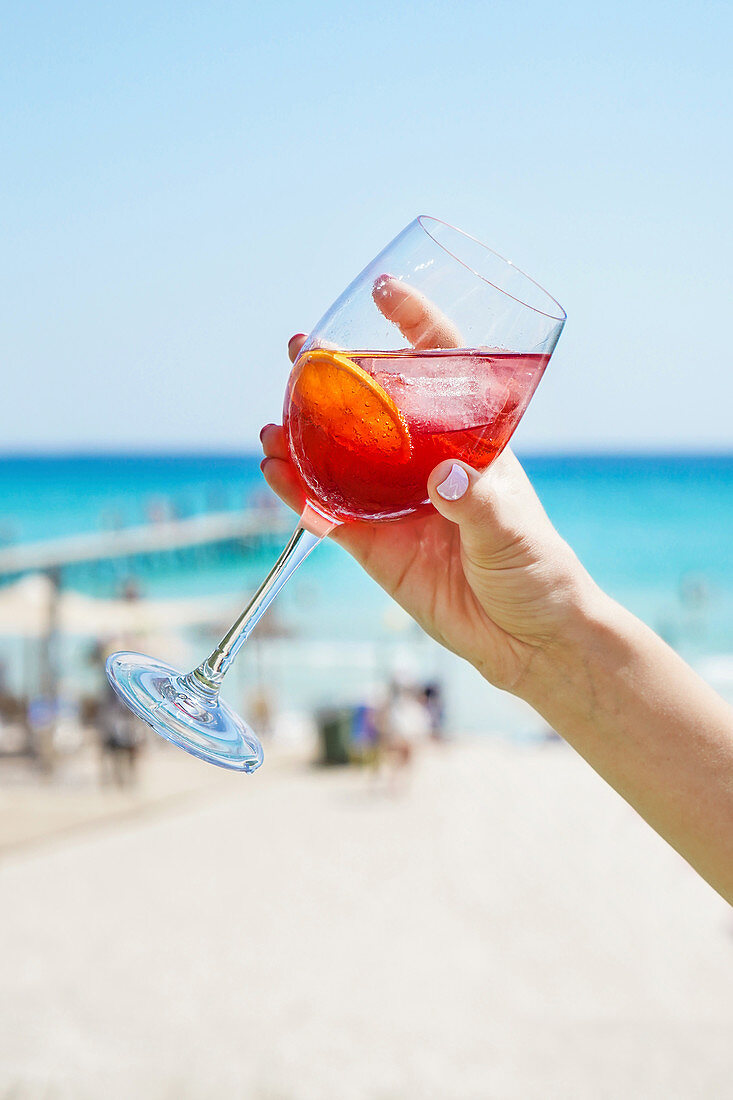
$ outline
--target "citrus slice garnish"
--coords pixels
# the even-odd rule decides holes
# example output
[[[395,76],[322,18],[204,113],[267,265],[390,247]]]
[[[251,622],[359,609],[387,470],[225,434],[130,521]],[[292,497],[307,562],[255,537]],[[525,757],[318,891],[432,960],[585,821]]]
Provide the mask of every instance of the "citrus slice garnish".
[[[296,365],[290,389],[291,414],[320,428],[333,440],[352,449],[376,449],[387,458],[400,460],[409,458],[411,450],[410,433],[404,418],[393,400],[380,384],[355,362],[342,353],[324,349],[313,349],[302,355]]]

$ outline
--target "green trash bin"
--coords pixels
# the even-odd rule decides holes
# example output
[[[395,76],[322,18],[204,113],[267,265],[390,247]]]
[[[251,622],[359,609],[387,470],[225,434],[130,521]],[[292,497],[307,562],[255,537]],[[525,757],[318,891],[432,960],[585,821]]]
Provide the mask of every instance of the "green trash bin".
[[[320,712],[317,717],[317,722],[321,752],[320,763],[326,765],[344,765],[350,763],[351,755],[351,745],[353,722],[353,709],[345,707],[327,709]]]

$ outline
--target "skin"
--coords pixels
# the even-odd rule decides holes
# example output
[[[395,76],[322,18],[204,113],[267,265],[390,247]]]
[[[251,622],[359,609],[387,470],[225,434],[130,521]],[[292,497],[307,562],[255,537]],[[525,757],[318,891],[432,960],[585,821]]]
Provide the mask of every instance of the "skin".
[[[437,491],[454,464],[449,460],[438,465],[428,480],[428,492],[435,511],[383,524],[351,523],[334,528],[331,535],[438,642],[471,662],[488,681],[525,699],[727,900],[733,904],[733,711],[658,636],[600,590],[553,527],[515,456],[508,449],[481,473],[462,463],[470,484],[460,500],[446,502]],[[414,346],[434,346],[437,339],[460,343],[460,337],[425,299],[405,287],[400,305],[392,292],[375,302]],[[305,505],[305,494],[290,462],[283,427],[270,423],[261,431],[264,476],[273,490],[299,514]],[[290,340],[289,353],[293,362],[306,337],[299,333]]]

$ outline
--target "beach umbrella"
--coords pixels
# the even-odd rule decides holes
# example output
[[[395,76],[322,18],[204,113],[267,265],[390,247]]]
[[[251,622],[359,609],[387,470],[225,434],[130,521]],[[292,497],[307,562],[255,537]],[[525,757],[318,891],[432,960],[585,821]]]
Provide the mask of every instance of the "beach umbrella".
[[[144,599],[103,599],[72,591],[57,593],[54,583],[45,573],[30,574],[0,589],[0,634],[21,637],[43,637],[53,629],[84,636],[101,636],[125,633],[149,633],[163,629],[167,631],[201,625],[228,624],[240,609],[238,601],[232,597],[152,600]],[[58,602],[54,614],[54,599]]]
[[[128,599],[96,597],[70,590],[58,592],[52,579],[46,573],[35,573],[0,588],[0,635],[37,638],[44,637],[53,629],[72,635],[102,637],[123,634],[144,634],[173,631],[196,626],[226,629],[242,610],[243,598],[229,594],[224,596],[170,599]],[[270,613],[257,627],[259,638],[288,636],[292,632]]]
[[[21,637],[42,638],[48,635],[54,626],[54,601],[56,597],[55,585],[49,576],[41,573],[26,576],[0,589],[0,634]]]
[[[163,630],[167,632],[189,627],[228,623],[236,614],[239,608],[231,598],[150,599],[109,599],[93,597],[79,592],[67,591],[60,596],[59,617],[60,629],[69,634],[99,636],[147,634]]]

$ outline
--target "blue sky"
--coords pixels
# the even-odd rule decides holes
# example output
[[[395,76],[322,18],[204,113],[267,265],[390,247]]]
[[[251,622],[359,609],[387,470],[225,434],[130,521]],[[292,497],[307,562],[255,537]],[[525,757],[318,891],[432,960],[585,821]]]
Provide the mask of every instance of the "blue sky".
[[[510,257],[547,287],[569,311],[568,323],[546,377],[518,432],[518,450],[729,449],[733,446],[733,274],[733,121],[733,7],[728,3],[369,3],[130,3],[5,4],[2,17],[3,64],[0,78],[4,251],[0,348],[6,385],[0,420],[0,449],[238,449],[255,447],[260,424],[278,418],[288,367],[284,346],[292,331],[307,329],[358,270],[418,212],[428,212],[458,225]]]

